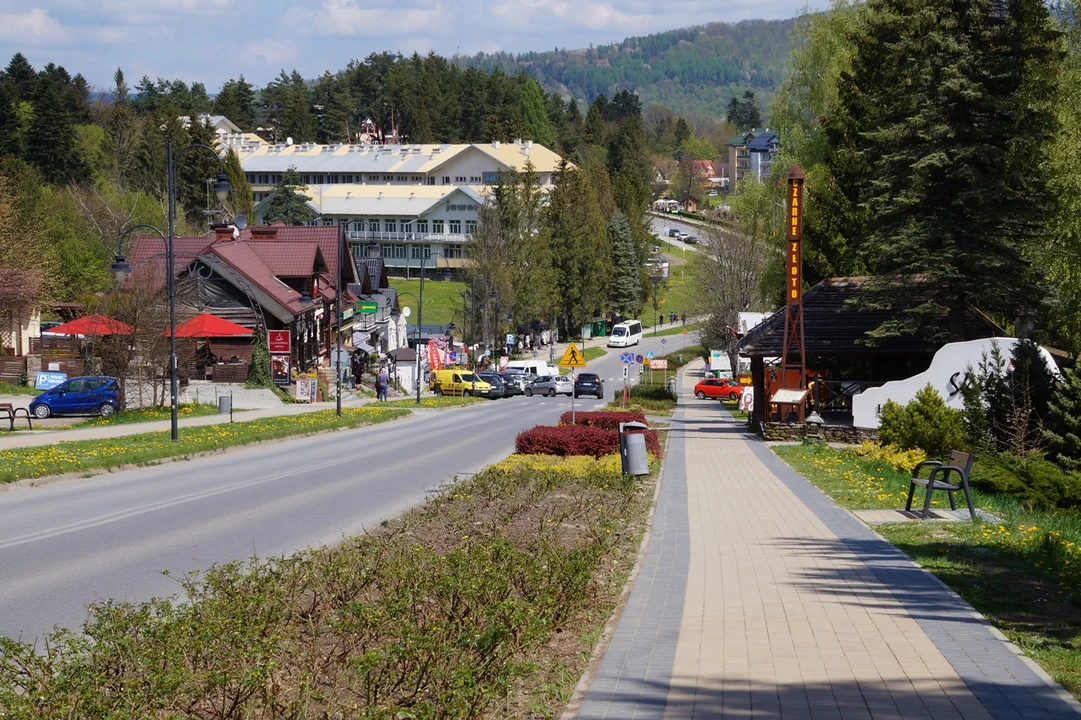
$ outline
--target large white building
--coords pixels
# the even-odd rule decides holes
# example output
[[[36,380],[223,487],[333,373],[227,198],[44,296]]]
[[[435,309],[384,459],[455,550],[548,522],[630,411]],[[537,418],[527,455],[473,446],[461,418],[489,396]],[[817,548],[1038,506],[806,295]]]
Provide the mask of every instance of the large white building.
[[[284,173],[292,167],[298,173],[317,218],[315,224],[346,224],[349,242],[357,257],[367,256],[369,244],[377,243],[388,270],[410,276],[418,275],[423,260],[426,268],[461,267],[466,260],[465,241],[477,226],[478,211],[489,186],[497,182],[502,172],[533,170],[542,189],[550,187],[560,168],[561,156],[529,141],[447,145],[325,145],[307,144],[275,145],[252,141],[249,136],[226,136],[223,141],[236,149],[255,195],[257,219],[261,219],[261,208]]]

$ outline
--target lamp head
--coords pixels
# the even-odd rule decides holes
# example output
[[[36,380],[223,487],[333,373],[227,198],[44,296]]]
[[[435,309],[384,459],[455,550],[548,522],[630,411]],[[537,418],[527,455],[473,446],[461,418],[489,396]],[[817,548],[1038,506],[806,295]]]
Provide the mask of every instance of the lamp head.
[[[123,282],[124,280],[131,270],[130,266],[123,255],[117,255],[110,269],[119,282]]]
[[[228,199],[228,196],[232,189],[227,177],[225,174],[219,174],[216,179],[213,189],[219,201],[223,203]]]

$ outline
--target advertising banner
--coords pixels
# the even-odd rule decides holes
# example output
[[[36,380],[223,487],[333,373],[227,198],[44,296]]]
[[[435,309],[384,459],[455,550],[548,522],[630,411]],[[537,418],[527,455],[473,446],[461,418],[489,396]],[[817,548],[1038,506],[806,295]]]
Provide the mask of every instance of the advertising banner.
[[[287,386],[290,384],[290,371],[291,367],[289,355],[271,355],[271,372],[272,382],[274,385]]]

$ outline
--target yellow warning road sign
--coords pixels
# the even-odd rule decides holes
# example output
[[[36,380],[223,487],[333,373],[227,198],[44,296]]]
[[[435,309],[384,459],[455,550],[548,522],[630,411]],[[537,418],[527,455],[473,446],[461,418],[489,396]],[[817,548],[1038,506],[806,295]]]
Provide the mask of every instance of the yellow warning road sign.
[[[583,368],[587,366],[584,358],[577,348],[575,344],[571,343],[568,346],[559,363],[559,367],[570,368]]]

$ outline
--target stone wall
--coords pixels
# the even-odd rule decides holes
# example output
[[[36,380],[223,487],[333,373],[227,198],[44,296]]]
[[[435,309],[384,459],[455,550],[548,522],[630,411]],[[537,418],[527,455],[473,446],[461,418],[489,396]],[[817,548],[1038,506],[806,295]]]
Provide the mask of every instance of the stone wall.
[[[878,438],[876,429],[860,428],[843,425],[810,425],[787,423],[762,423],[760,433],[766,441],[798,442],[807,439],[813,439],[831,443],[860,444],[866,441],[876,442]]]

